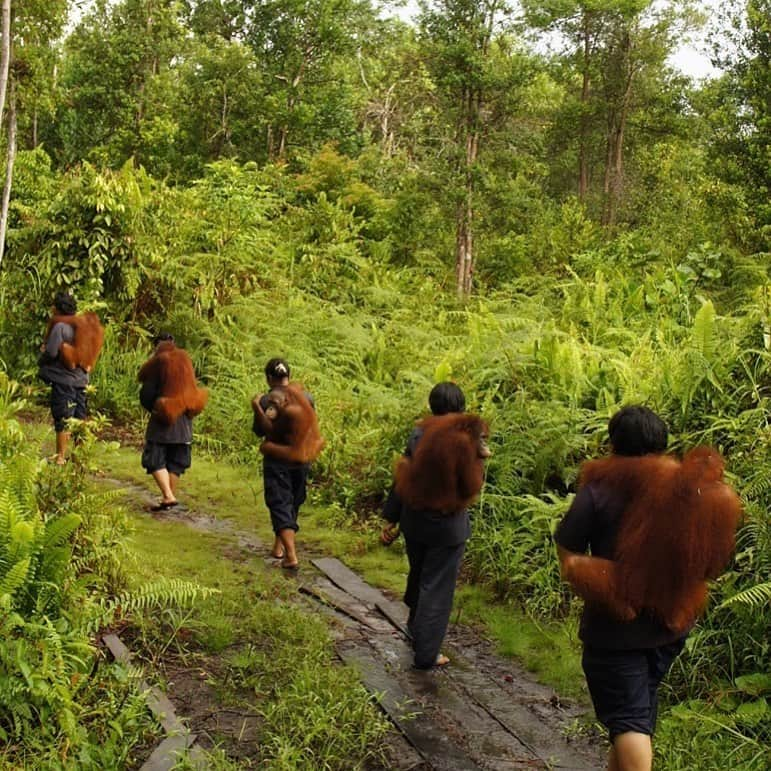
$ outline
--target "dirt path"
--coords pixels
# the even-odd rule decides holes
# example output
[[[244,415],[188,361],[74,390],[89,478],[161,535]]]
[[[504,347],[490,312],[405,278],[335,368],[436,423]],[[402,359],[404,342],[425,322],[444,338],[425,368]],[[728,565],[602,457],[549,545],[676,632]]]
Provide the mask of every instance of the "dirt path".
[[[307,603],[310,611],[328,615],[338,657],[359,670],[364,685],[375,695],[397,729],[391,738],[386,769],[454,771],[533,769],[572,769],[579,771],[600,768],[603,764],[596,740],[592,745],[582,738],[567,739],[565,732],[581,711],[563,703],[551,689],[540,685],[514,662],[500,658],[472,628],[452,624],[443,650],[451,657],[452,665],[443,671],[421,672],[411,669],[411,655],[406,628],[407,607],[367,584],[337,559],[311,556],[296,576],[298,599]],[[234,749],[257,732],[257,721],[250,715],[216,707],[216,698],[208,693],[200,662],[192,668],[171,661],[165,672],[170,684],[169,697],[206,747],[208,735],[227,751],[230,736]],[[207,513],[181,508],[147,515],[160,519],[178,522],[199,531],[223,535],[233,539],[235,553],[267,553],[267,547],[251,534]],[[121,480],[103,480],[130,492],[132,500],[148,507],[157,499],[147,488]],[[216,659],[204,663],[205,668],[217,669]],[[247,758],[242,746],[236,754]]]

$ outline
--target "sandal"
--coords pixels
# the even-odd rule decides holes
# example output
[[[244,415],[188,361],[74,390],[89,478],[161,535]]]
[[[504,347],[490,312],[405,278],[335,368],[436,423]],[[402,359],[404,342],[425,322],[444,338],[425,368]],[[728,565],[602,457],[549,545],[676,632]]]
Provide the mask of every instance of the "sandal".
[[[155,512],[166,511],[175,507],[178,505],[178,501],[164,502],[163,501],[158,504],[150,507],[150,511]]]
[[[296,571],[299,569],[299,562],[291,563],[286,563],[285,559],[282,559],[280,566],[283,570]]]

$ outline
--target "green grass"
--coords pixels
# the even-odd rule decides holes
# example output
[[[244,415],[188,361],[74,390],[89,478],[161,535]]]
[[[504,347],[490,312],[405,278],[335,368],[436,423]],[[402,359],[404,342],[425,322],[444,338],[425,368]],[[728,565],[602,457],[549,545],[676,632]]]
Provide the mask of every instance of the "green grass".
[[[580,647],[575,636],[575,622],[541,624],[514,607],[499,604],[490,591],[481,586],[465,584],[459,587],[452,619],[474,625],[493,641],[500,654],[518,659],[543,682],[565,696],[586,700],[586,691],[580,665]],[[338,557],[372,584],[401,597],[409,568],[401,539],[388,548],[381,546],[378,536],[380,523],[357,520],[329,507],[307,504],[301,510],[298,546],[301,558],[304,550]],[[259,460],[252,465],[229,465],[194,450],[193,465],[180,482],[179,498],[191,508],[229,521],[235,528],[253,533],[267,546],[271,543],[272,532],[262,496],[262,484]],[[174,552],[166,555],[162,549],[155,559],[157,570],[173,563],[178,575],[219,588],[230,584],[244,567],[229,562],[219,567],[210,558],[210,546],[203,546],[197,552],[194,544],[201,540],[199,534],[189,532],[175,535],[177,545]],[[125,447],[114,451],[106,447],[100,461],[112,477],[141,484],[154,492],[154,482],[139,466],[139,450]],[[137,536],[139,550],[150,555],[170,538],[153,530],[161,524],[148,518]],[[256,571],[262,567],[257,559],[248,569]]]
[[[184,657],[215,656],[219,662],[213,684],[223,705],[233,706],[260,718],[260,767],[279,769],[352,769],[380,755],[383,737],[391,728],[361,684],[356,673],[336,662],[326,622],[301,602],[295,581],[265,562],[263,549],[256,553],[241,548],[232,534],[201,532],[179,522],[158,520],[142,511],[142,502],[132,501],[130,488],[126,493],[134,529],[131,546],[137,557],[134,577],[137,583],[162,577],[177,578],[196,582],[219,593],[200,602],[192,612],[172,613],[138,623],[138,633],[149,658],[173,655]],[[237,529],[256,534],[266,545],[270,542],[270,525],[255,499],[258,481],[245,467],[233,467],[199,456],[180,486],[179,497],[194,511],[216,514]],[[107,475],[154,490],[154,481],[142,472],[137,449],[104,446],[99,460]],[[228,768],[220,753],[214,767]]]

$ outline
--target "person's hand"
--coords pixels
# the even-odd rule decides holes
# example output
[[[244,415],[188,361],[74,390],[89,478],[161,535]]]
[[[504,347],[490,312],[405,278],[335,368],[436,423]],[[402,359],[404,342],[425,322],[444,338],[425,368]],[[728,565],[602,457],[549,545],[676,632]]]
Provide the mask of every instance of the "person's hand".
[[[381,543],[386,546],[390,546],[398,537],[400,533],[399,524],[387,523],[382,529],[380,536]]]

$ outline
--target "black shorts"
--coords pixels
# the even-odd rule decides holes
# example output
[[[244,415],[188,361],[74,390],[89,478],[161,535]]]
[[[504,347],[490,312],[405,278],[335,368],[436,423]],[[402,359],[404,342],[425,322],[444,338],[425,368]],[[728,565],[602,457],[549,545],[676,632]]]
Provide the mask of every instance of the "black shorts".
[[[292,466],[266,458],[263,464],[264,496],[265,503],[269,511],[273,530],[276,534],[285,529],[300,530],[297,520],[299,509],[306,498],[306,483],[309,469],[309,465],[300,465]]]
[[[583,654],[582,663],[591,697],[598,720],[608,729],[611,742],[618,735],[628,732],[633,732],[652,735],[655,730],[658,702],[658,687],[676,657],[684,647],[685,637],[672,643],[651,649],[623,650],[611,650],[585,646]]]
[[[85,388],[51,382],[50,406],[56,432],[63,432],[66,428],[65,421],[70,418],[84,420],[87,415],[87,404]]]
[[[170,473],[180,476],[191,466],[191,444],[161,444],[149,441],[145,443],[142,455],[141,464],[149,474],[164,468]]]

